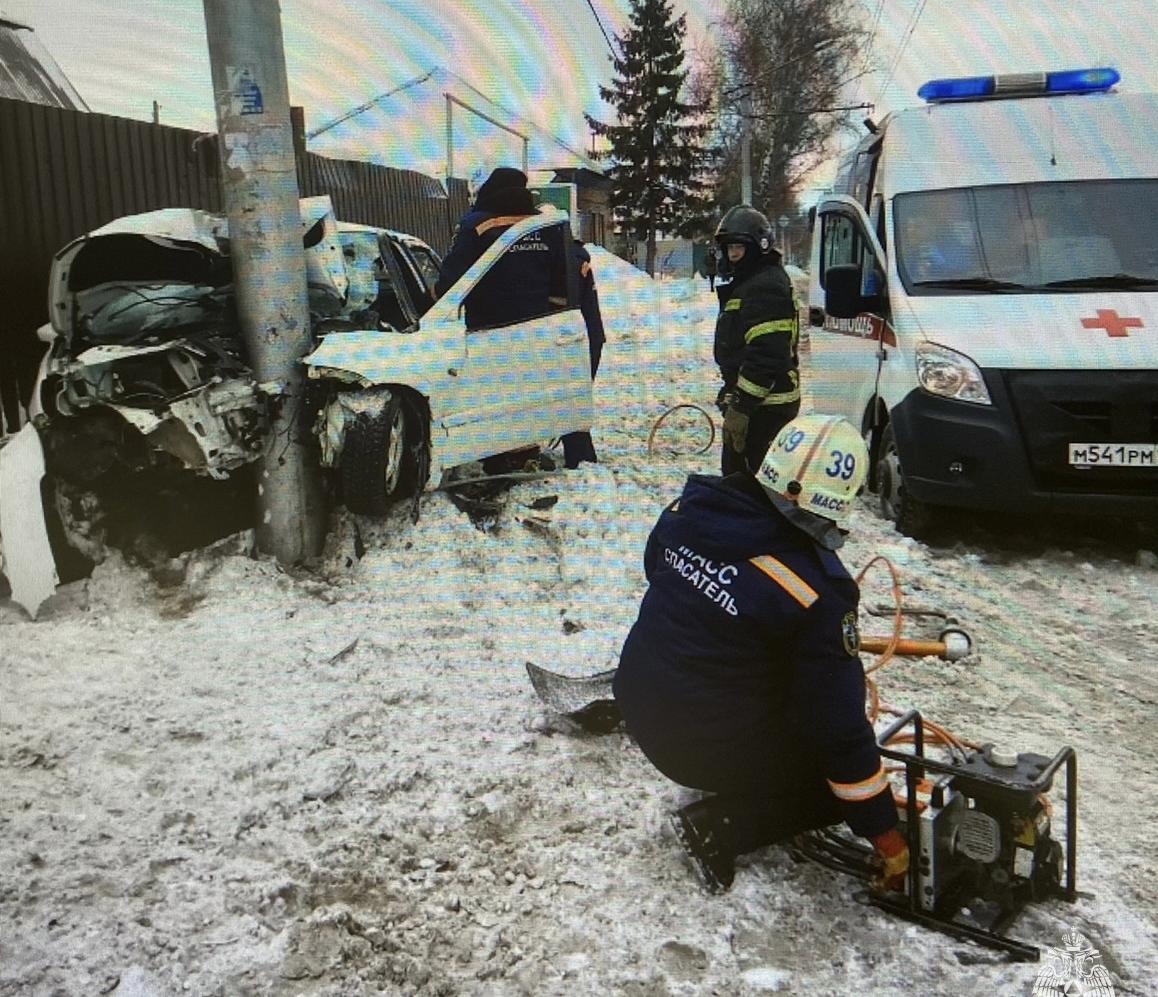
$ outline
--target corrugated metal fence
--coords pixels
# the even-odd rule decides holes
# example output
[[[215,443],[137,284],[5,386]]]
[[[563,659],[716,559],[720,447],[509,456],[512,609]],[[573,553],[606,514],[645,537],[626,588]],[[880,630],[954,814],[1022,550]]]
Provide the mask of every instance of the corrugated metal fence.
[[[420,237],[443,255],[447,251],[454,225],[467,208],[467,192],[465,180],[452,183],[461,196],[448,198],[442,182],[421,173],[391,169],[362,162],[332,160],[311,153],[306,156],[306,179],[302,194],[328,194],[332,200],[336,216],[342,220],[395,229]]]
[[[120,216],[169,207],[222,210],[215,135],[0,98],[0,431],[18,426],[20,405],[26,402],[42,348],[34,331],[47,320],[47,285],[52,256],[69,241]],[[298,164],[302,195],[330,194],[340,219],[410,232],[425,240],[441,253],[447,249],[455,221],[467,210],[468,196],[466,181],[451,180],[449,197],[441,182],[422,174],[358,162],[332,160],[310,153]]]

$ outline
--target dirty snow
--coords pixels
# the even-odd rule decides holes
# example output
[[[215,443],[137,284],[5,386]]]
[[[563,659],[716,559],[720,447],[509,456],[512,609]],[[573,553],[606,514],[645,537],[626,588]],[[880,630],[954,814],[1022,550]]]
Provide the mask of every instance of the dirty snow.
[[[613,666],[643,590],[641,549],[655,517],[691,471],[714,472],[719,450],[701,413],[680,409],[647,441],[657,417],[679,402],[712,407],[717,385],[709,347],[714,301],[701,281],[657,283],[597,249],[593,253],[610,338],[595,391],[601,413],[594,437],[602,463],[515,487],[496,523],[480,531],[442,493],[425,496],[417,526],[401,510],[382,522],[337,515],[321,567],[287,573],[236,536],[151,574],[112,556],[89,580],[61,588],[33,624],[12,602],[0,602],[0,763],[5,788],[0,823],[0,995],[485,995],[1030,994],[1037,967],[924,930],[856,903],[851,881],[770,847],[743,860],[732,892],[716,898],[700,892],[665,826],[665,813],[688,798],[651,769],[626,735],[586,736],[539,705],[524,674],[524,661],[579,675]],[[962,662],[894,661],[882,674],[882,697],[897,706],[916,706],[965,737],[1048,754],[1073,743],[1080,759],[1080,888],[1094,897],[1031,907],[1013,932],[1037,945],[1059,945],[1064,927],[1075,926],[1099,949],[1120,994],[1149,994],[1158,974],[1154,635],[1158,630],[1155,557],[1127,536],[974,529],[952,547],[929,547],[898,536],[864,498],[844,558],[854,571],[882,553],[900,570],[907,602],[950,614],[977,639],[978,653]],[[875,568],[865,580],[865,607],[888,604],[887,573]],[[861,631],[884,634],[889,620],[865,613]],[[552,508],[530,508],[545,495],[559,496]],[[367,550],[355,556],[355,525]]]

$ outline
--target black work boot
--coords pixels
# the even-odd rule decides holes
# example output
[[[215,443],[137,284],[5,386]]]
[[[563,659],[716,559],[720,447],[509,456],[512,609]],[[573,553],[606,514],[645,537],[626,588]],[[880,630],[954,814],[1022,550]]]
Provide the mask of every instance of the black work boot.
[[[734,881],[734,852],[731,845],[731,831],[728,818],[716,812],[708,800],[699,800],[670,814],[670,822],[680,843],[691,860],[694,871],[710,894],[724,893]]]

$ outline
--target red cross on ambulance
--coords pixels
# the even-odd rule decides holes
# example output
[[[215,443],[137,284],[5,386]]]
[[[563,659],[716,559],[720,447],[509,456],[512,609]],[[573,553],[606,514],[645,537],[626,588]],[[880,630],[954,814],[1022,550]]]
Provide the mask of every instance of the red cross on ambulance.
[[[1129,337],[1128,328],[1143,328],[1144,324],[1140,317],[1120,317],[1115,309],[1098,309],[1095,318],[1081,318],[1084,329],[1104,329],[1110,338]]]

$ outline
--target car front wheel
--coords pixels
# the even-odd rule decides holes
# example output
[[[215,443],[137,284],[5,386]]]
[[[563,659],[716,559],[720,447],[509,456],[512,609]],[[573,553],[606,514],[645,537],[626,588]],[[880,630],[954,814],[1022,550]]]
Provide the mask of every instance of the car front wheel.
[[[411,427],[406,408],[398,396],[393,396],[379,413],[357,415],[348,426],[340,459],[343,494],[346,507],[355,514],[383,516],[394,499],[404,497],[412,491],[417,475],[411,437],[416,427]]]

